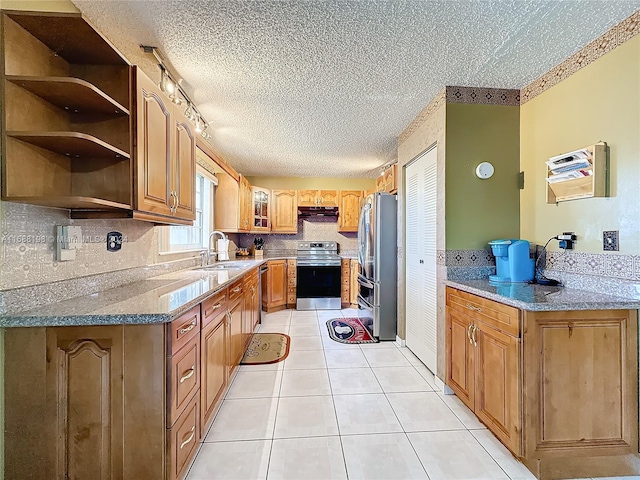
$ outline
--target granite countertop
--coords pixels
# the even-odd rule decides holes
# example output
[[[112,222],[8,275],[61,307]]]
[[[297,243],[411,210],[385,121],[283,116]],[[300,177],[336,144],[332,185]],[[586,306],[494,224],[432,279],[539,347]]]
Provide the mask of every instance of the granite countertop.
[[[523,310],[534,311],[596,310],[629,309],[640,309],[640,300],[601,294],[587,291],[555,286],[546,286],[522,283],[506,284],[491,284],[487,278],[479,280],[461,280],[453,281],[449,280],[445,282],[448,286],[492,300],[516,307]]]
[[[98,325],[145,324],[169,322],[245,274],[250,270],[270,260],[295,259],[295,255],[277,253],[260,257],[240,257],[228,262],[230,266],[234,264],[238,267],[221,270],[211,268],[206,270],[196,267],[165,274],[84,295],[33,309],[0,315],[0,328],[15,327],[69,326]]]
[[[252,269],[266,262],[269,259],[249,259],[228,262],[239,267],[221,270],[193,268],[166,274],[129,284],[78,297],[30,310],[0,316],[0,327],[29,327],[138,324],[164,323],[169,322],[210,296],[241,277]]]

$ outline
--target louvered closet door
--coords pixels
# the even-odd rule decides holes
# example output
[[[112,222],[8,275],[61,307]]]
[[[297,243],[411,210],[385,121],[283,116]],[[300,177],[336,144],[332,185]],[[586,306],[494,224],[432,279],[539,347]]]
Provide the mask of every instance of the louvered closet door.
[[[436,272],[436,206],[437,149],[433,148],[416,159],[405,168],[406,253],[405,296],[406,340],[407,346],[431,371],[436,372],[437,333],[436,331],[437,319]]]

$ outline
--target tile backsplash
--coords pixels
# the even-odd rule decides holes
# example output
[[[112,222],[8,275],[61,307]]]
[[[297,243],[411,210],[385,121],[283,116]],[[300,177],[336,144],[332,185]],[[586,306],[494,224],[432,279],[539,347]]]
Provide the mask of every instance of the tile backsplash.
[[[338,232],[338,223],[336,217],[312,217],[309,219],[298,218],[298,233],[294,235],[290,234],[246,234],[240,235],[240,247],[249,248],[252,244],[255,237],[261,236],[265,242],[264,249],[266,253],[279,253],[282,251],[295,251],[297,248],[297,242],[304,240],[334,241],[338,243],[340,252],[345,253],[357,250],[357,233],[342,233]]]
[[[68,210],[46,208],[3,201],[0,207],[1,211],[0,276],[0,290],[45,283],[156,263],[158,255],[157,234],[152,224],[133,220],[70,220]],[[57,262],[55,258],[55,249],[56,225],[74,225],[82,227],[83,245],[76,253],[76,261]],[[123,234],[124,240],[121,250],[109,253],[106,248],[106,235],[112,231],[118,231]]]

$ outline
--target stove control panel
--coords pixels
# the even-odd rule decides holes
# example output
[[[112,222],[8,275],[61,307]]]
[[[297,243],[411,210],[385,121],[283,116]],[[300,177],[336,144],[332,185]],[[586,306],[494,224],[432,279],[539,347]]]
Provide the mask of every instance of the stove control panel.
[[[327,241],[305,241],[301,242],[298,242],[298,251],[331,251],[336,252],[338,247],[337,242]]]

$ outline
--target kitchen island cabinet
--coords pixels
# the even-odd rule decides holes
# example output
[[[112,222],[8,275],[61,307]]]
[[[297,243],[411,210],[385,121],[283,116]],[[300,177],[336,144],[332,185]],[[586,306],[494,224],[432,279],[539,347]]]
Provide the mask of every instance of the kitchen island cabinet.
[[[582,310],[525,310],[455,288],[447,287],[446,340],[446,383],[454,392],[478,417],[539,479],[585,477],[597,473],[608,476],[637,474],[638,442],[638,318],[636,309],[591,309],[587,302],[576,303]],[[544,304],[532,304],[533,308],[551,308]],[[534,297],[538,293],[531,290],[527,296]],[[542,297],[557,293],[549,290]],[[569,297],[570,293],[566,291],[559,294]]]
[[[257,269],[253,263],[252,270],[235,277],[169,322],[156,322],[149,316],[100,313],[82,317],[86,323],[110,322],[110,315],[121,324],[76,326],[47,326],[46,317],[39,326],[5,329],[5,478],[26,478],[48,480],[52,478],[140,479],[147,478],[172,480],[184,478],[204,433],[210,424],[242,357],[248,337],[253,333],[255,312],[247,313],[245,285],[249,286],[249,301],[257,302],[250,289],[257,281]],[[175,276],[199,280],[195,283],[175,282],[158,289],[161,280],[151,280],[152,290],[126,305],[143,304],[147,298],[157,309],[164,298],[178,298],[195,287],[210,288],[215,274],[188,271]],[[109,305],[110,293],[69,301],[77,309],[101,296]],[[80,321],[76,313],[67,318],[72,322]],[[63,317],[57,314],[50,323],[61,322]],[[115,290],[124,295],[131,286]],[[31,322],[38,316],[27,315]]]

